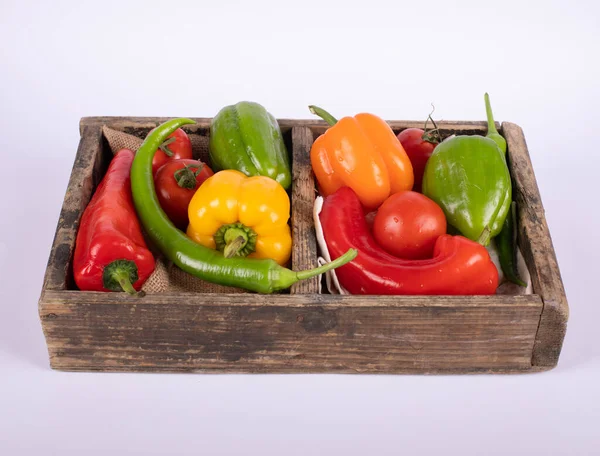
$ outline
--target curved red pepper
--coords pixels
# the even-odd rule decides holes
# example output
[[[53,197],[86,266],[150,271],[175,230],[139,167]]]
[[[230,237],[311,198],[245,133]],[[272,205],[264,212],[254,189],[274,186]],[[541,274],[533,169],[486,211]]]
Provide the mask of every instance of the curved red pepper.
[[[112,160],[105,176],[102,180],[83,214],[77,236],[73,262],[74,275],[75,281],[80,290],[97,291],[126,291],[131,294],[136,293],[155,269],[155,261],[144,240],[132,199],[130,180],[130,171],[134,156],[131,150],[123,149],[118,152]]]
[[[340,256],[350,248],[356,248],[359,253],[355,260],[337,269],[336,273],[341,285],[353,294],[373,294],[388,295],[392,294],[415,295],[477,295],[494,294],[498,285],[498,272],[485,247],[462,236],[441,235],[436,242],[433,258],[422,260],[405,260],[392,256],[379,247],[369,232],[362,206],[355,192],[348,187],[342,187],[331,195],[325,198],[320,216],[324,235],[332,260]]]

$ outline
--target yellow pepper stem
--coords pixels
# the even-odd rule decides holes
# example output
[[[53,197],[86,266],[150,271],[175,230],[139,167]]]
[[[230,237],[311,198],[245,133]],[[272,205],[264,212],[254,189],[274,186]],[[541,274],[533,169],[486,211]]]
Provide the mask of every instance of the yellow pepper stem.
[[[231,242],[227,243],[223,251],[225,258],[231,258],[237,255],[240,250],[246,245],[247,239],[243,236],[239,236]]]
[[[217,250],[223,251],[225,258],[231,258],[235,256],[240,256],[244,257],[255,251],[257,234],[254,230],[238,222],[239,223],[228,224],[221,226],[213,236]]]

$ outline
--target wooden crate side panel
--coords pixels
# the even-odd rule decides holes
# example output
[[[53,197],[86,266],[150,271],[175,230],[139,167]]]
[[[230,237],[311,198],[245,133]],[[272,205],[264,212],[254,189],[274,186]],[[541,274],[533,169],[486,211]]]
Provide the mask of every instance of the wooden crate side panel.
[[[524,136],[521,127],[505,121],[502,125],[502,131],[507,141],[509,158],[513,180],[514,196],[519,208],[519,243],[532,277],[534,291],[541,297],[544,305],[534,346],[532,362],[534,366],[543,366],[552,367],[557,364],[565,335],[569,311],[564,287],[557,261],[540,194]]]
[[[531,353],[542,306],[539,296],[527,296],[499,298],[483,297],[339,297],[312,295],[265,296],[255,295],[215,295],[193,300],[187,294],[144,297],[138,301],[116,294],[66,292],[46,292],[40,313],[48,343],[52,368],[63,370],[138,371],[292,372],[453,373],[470,373],[494,371],[525,371],[531,368]]]
[[[80,120],[80,130],[87,126],[100,126],[105,125],[116,130],[135,132],[137,128],[140,131],[147,131],[161,123],[173,118],[171,117],[122,117],[103,116],[99,117],[85,117]],[[483,121],[440,121],[436,124],[443,129],[457,133],[474,133],[472,132],[485,133],[487,130],[487,122]],[[317,134],[321,134],[328,128],[328,124],[324,121],[316,118],[314,119],[277,119],[282,131],[286,131],[294,127],[307,127]],[[193,125],[187,125],[183,127],[186,130],[195,133],[207,134],[205,132],[210,126],[211,118],[204,117],[200,118],[190,117],[197,123]],[[391,120],[387,123],[395,130],[400,130],[408,128],[423,128],[423,121],[397,120]]]
[[[90,199],[101,173],[102,162],[101,158],[102,142],[103,138],[100,126],[83,126],[81,138],[66,192],[50,254],[43,284],[43,290],[61,290],[66,288],[69,275],[68,271],[74,248],[79,223],[84,210]]]
[[[292,266],[295,271],[311,269],[317,267],[317,243],[312,214],[315,197],[315,184],[310,159],[310,150],[312,143],[312,133],[308,127],[292,127],[293,180],[292,185],[292,204],[291,221],[293,241]],[[310,294],[319,292],[320,285],[318,276],[298,282],[292,286],[290,292],[294,294]]]

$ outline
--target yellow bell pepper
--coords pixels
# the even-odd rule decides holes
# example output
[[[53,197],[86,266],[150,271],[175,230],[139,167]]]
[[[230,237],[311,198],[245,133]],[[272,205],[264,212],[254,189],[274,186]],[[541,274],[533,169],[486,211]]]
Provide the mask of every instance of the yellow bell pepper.
[[[249,177],[237,170],[223,170],[208,178],[198,189],[192,198],[188,207],[189,222],[187,234],[192,240],[204,246],[222,251],[226,257],[243,256],[254,258],[271,258],[281,265],[287,263],[291,255],[292,241],[290,228],[288,222],[290,215],[290,200],[282,185],[267,176],[257,176]]]

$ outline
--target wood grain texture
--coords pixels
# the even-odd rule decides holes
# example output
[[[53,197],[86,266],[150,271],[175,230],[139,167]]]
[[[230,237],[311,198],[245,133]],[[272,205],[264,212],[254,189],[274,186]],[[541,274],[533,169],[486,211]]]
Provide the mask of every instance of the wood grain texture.
[[[292,127],[292,155],[293,159],[292,168],[293,179],[292,184],[292,205],[291,218],[293,243],[294,247],[292,253],[292,266],[295,271],[310,269],[317,267],[317,244],[312,213],[315,197],[315,184],[309,155],[313,140],[312,131],[307,127]],[[289,291],[293,294],[304,294],[319,293],[320,284],[318,276],[295,283]]]
[[[87,126],[104,126],[133,134],[144,135],[152,128],[163,122],[172,119],[172,117],[83,117],[80,122],[80,130]],[[438,121],[438,126],[447,132],[470,134],[486,134],[488,124],[484,121]],[[308,127],[316,134],[321,134],[329,127],[325,121],[316,118],[314,119],[277,119],[281,129],[285,133],[293,127]],[[199,118],[191,117],[197,124],[184,126],[183,129],[194,134],[206,135],[212,118]],[[423,128],[423,121],[397,120],[391,120],[387,123],[396,131],[408,128]]]
[[[542,202],[523,132],[519,126],[505,121],[502,125],[502,132],[507,141],[514,191],[514,198],[517,202],[519,210],[519,242],[532,277],[534,292],[541,296],[544,305],[534,347],[532,362],[533,366],[545,366],[552,367],[557,364],[566,332],[569,310],[565,292]]]
[[[117,293],[47,291],[41,299],[40,314],[49,348],[51,367],[62,370],[134,371],[290,372],[391,373],[464,373],[525,371],[531,368],[531,352],[542,306],[538,296],[490,297],[412,297],[304,295],[235,295],[191,296],[187,293],[154,295],[136,298]]]
[[[43,285],[44,290],[59,290],[64,289],[68,286],[70,262],[73,254],[77,231],[82,214],[91,197],[94,188],[101,173],[102,162],[101,158],[102,142],[101,126],[86,126],[82,131],[81,138],[64,199],[48,262]]]

